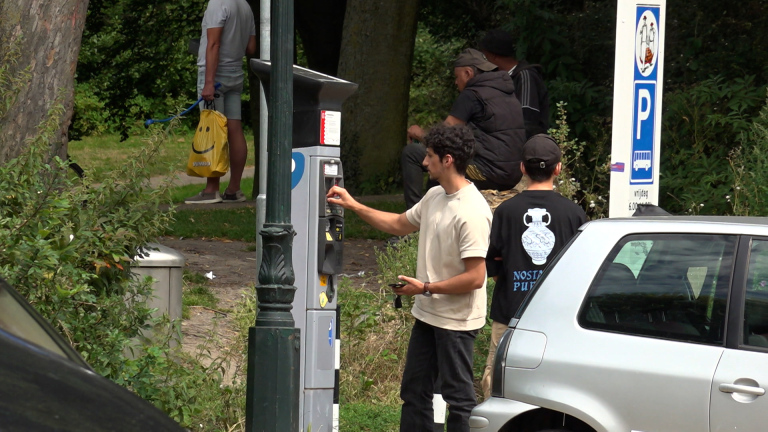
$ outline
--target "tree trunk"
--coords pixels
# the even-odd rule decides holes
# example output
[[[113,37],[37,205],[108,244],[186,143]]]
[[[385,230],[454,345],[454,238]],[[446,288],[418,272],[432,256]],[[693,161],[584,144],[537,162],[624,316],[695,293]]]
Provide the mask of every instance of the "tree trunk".
[[[386,181],[390,178],[399,178],[400,167],[399,160],[401,151],[406,142],[407,114],[410,79],[418,9],[418,1],[408,0],[347,0],[339,69],[339,77],[359,84],[358,91],[344,103],[342,123],[342,159],[344,163],[346,185],[358,191],[363,183]]]
[[[14,104],[0,118],[0,163],[16,157],[25,147],[25,141],[37,135],[37,128],[46,118],[51,108],[58,102],[64,109],[59,131],[52,137],[51,143],[56,153],[63,157],[66,153],[67,141],[67,130],[72,116],[74,77],[89,0],[0,0],[0,58],[5,61],[15,42],[19,44],[17,62],[7,62],[0,67],[8,66],[7,77],[17,77],[26,73],[22,88],[18,89]],[[0,88],[5,93],[6,88]]]
[[[309,68],[336,77],[339,60],[345,11],[347,0],[295,0],[295,28],[300,37]]]

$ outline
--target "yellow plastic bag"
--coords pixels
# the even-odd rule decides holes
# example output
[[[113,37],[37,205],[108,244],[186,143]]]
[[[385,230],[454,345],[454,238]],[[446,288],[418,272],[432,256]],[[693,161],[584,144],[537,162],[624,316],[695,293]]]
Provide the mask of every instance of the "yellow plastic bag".
[[[229,152],[227,126],[227,119],[223,114],[212,109],[202,109],[200,119],[193,141],[187,165],[187,174],[196,177],[222,177],[229,169]]]

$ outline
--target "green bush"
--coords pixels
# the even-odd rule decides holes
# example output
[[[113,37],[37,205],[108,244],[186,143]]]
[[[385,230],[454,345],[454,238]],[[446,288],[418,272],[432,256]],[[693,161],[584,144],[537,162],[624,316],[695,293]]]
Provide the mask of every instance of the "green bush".
[[[423,24],[419,24],[414,45],[414,49],[408,112],[408,118],[409,124],[418,124],[425,128],[434,124],[442,122],[447,116],[454,101],[459,94],[454,83],[453,61],[462,49],[463,45],[462,41],[455,39],[441,40],[432,35]]]
[[[109,114],[104,102],[99,99],[98,95],[93,86],[88,83],[76,83],[74,93],[74,107],[73,116],[68,138],[71,140],[77,140],[87,136],[97,136],[102,134],[110,129]]]
[[[730,166],[734,181],[732,190],[725,198],[726,203],[731,204],[733,214],[747,216],[768,216],[768,173],[768,100],[759,115],[752,123],[747,132],[741,134],[741,145],[733,150],[729,156]]]
[[[159,2],[139,0],[120,0],[111,2],[90,2],[77,67],[77,83],[87,83],[99,97],[111,119],[110,126],[113,132],[118,132],[125,138],[139,130],[145,118],[164,118],[177,111],[177,106],[187,106],[196,99],[196,56],[188,52],[189,39],[200,37],[200,24],[206,4],[206,0],[187,0],[172,2]],[[76,107],[76,116],[87,119],[89,113],[80,112]]]
[[[242,418],[243,390],[237,382],[228,385],[222,378],[228,358],[208,359],[190,356],[170,346],[179,333],[179,324],[152,318],[145,301],[151,293],[152,280],[134,277],[131,272],[134,257],[144,252],[143,247],[167,228],[173,217],[173,210],[161,210],[161,204],[170,204],[167,184],[155,189],[150,187],[147,168],[160,146],[168,137],[161,128],[155,128],[145,148],[96,184],[87,180],[73,179],[68,172],[68,163],[53,155],[51,140],[59,130],[63,111],[61,104],[55,104],[37,135],[18,156],[0,167],[0,276],[14,286],[70,343],[98,373],[127,388],[165,411],[182,425],[200,430],[230,431]],[[0,69],[0,83],[12,83],[1,90],[5,94],[14,94],[13,84],[23,81],[7,77]],[[154,338],[137,347],[141,331],[153,327]]]
[[[562,161],[563,167],[560,175],[556,180],[555,188],[557,192],[579,204],[585,211],[589,219],[597,219],[607,216],[609,190],[609,168],[608,139],[607,135],[594,134],[595,140],[591,145],[572,137],[569,125],[567,121],[568,113],[565,108],[567,104],[560,101],[557,105],[557,117],[556,126],[548,131],[561,147],[563,154]]]
[[[725,197],[732,194],[731,188],[734,182],[728,159],[732,150],[737,147],[740,135],[748,130],[763,101],[764,87],[756,85],[753,77],[728,80],[721,77],[715,77],[695,85],[665,94],[664,101],[665,111],[663,117],[660,184],[662,193],[659,200],[662,207],[674,214],[686,213],[723,214],[730,212],[731,206]]]

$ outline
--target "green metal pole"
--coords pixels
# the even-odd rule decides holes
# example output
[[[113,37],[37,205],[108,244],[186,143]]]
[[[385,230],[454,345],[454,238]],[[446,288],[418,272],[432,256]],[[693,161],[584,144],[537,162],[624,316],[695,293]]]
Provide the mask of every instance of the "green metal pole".
[[[291,164],[293,113],[293,51],[294,47],[293,0],[271,0],[271,54],[272,64],[268,124],[268,150],[269,160],[265,223],[261,232],[263,249],[256,290],[259,302],[259,309],[254,327],[249,332],[246,408],[246,432],[299,432],[300,362],[300,331],[295,326],[291,311],[296,288],[293,284],[295,280],[292,258],[292,245],[295,232],[291,223]]]

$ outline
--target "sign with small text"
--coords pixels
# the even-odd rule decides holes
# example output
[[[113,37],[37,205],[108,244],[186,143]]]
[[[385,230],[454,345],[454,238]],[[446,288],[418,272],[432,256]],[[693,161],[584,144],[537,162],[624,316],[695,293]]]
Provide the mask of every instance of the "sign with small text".
[[[613,126],[611,159],[609,217],[630,217],[640,204],[658,204],[661,118],[661,96],[662,92],[665,0],[639,1],[618,0],[614,90]],[[632,52],[632,59],[626,55]]]

